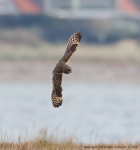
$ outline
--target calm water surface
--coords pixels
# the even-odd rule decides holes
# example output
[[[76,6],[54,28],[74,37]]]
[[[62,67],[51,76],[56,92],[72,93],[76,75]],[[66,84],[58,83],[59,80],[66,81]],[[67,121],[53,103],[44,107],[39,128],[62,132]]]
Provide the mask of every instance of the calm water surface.
[[[43,127],[48,127],[49,132],[55,130],[59,125],[59,132],[66,131],[67,135],[68,134],[76,133],[80,140],[89,143],[92,135],[92,141],[97,142],[95,143],[102,142],[108,143],[109,142],[128,141],[135,142],[140,141],[140,85],[107,84],[102,84],[75,82],[68,82],[63,84],[63,98],[64,100],[62,106],[58,108],[53,108],[51,100],[51,93],[52,87],[51,83],[44,82],[13,82],[9,83],[0,83],[0,127],[1,134],[5,133],[10,134],[12,133],[12,137],[16,139],[18,134],[22,135],[24,138],[25,132],[27,137],[31,138]]]

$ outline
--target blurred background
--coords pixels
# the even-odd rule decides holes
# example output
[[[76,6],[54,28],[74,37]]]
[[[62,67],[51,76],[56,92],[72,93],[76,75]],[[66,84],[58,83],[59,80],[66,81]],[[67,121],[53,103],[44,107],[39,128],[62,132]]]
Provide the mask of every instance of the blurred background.
[[[42,127],[48,127],[49,131],[59,130],[60,136],[64,131],[68,134],[76,134],[81,141],[86,143],[93,142],[97,143],[102,142],[106,143],[113,142],[138,142],[140,139],[140,117],[139,119],[140,107],[140,1],[138,0],[54,0],[0,0],[0,103],[0,130],[1,134],[7,133],[10,135],[13,133],[12,139],[17,139],[18,135],[22,135],[22,138],[27,138],[31,139]],[[58,108],[54,108],[51,101],[52,83],[52,72],[56,64],[61,58],[65,51],[69,37],[79,30],[82,34],[82,40],[76,51],[69,62],[69,66],[73,68],[72,74],[64,75],[63,80],[63,102],[62,106]]]

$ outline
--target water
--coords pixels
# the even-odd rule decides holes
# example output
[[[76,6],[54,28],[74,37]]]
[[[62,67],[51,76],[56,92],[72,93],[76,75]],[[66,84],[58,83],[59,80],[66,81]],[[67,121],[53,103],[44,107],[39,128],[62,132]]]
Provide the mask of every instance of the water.
[[[23,136],[27,133],[31,139],[42,127],[48,127],[49,131],[52,131],[58,127],[60,132],[64,131],[68,134],[76,133],[80,140],[88,144],[91,140],[96,143],[101,142],[107,143],[112,142],[125,142],[126,140],[131,142],[135,142],[139,141],[140,137],[140,120],[139,116],[140,112],[140,85],[102,84],[89,83],[75,82],[71,82],[63,83],[63,98],[64,100],[62,106],[58,108],[54,108],[52,105],[51,98],[52,87],[51,83],[43,82],[11,82],[7,83],[0,83],[0,118],[1,134],[4,134],[5,130],[8,134],[13,133],[12,137],[17,139],[17,134],[22,134]]]

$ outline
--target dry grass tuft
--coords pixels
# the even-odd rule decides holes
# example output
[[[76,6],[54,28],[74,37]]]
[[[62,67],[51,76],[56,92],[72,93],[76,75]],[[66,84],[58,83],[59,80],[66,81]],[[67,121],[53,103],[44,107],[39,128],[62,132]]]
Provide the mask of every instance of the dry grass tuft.
[[[45,128],[43,128],[39,133],[36,139],[35,137],[34,140],[22,141],[20,135],[17,142],[11,142],[1,141],[0,144],[0,150],[79,150],[83,149],[89,150],[87,149],[105,150],[123,150],[129,150],[140,149],[140,144],[138,143],[134,144],[128,143],[129,142],[114,144],[116,143],[106,144],[101,144],[103,143],[98,144],[86,145],[80,144],[75,136],[62,136],[61,140],[55,133],[54,135],[53,131],[49,136],[47,129]]]
[[[67,150],[74,149],[78,149],[80,146],[80,144],[78,144],[77,138],[72,135],[73,136],[65,136],[61,138],[57,138],[59,137],[53,132],[50,134],[48,134],[48,132],[46,128],[42,128],[44,129],[41,129],[38,135],[33,140],[23,141],[21,137],[19,135],[17,142],[8,142],[1,139],[0,146],[0,150],[56,150],[60,150],[69,149]]]

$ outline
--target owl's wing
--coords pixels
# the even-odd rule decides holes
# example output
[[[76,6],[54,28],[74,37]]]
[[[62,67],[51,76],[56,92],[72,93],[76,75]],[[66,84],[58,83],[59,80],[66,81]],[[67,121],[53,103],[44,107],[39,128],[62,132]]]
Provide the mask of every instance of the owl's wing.
[[[67,63],[71,57],[72,55],[76,50],[76,49],[80,42],[82,37],[82,34],[79,32],[77,32],[73,34],[69,39],[67,47],[63,57],[60,61],[66,62]]]
[[[62,99],[63,101],[62,96],[62,88],[61,83],[62,85],[62,80],[63,74],[59,74],[55,73],[57,74],[53,74],[53,83],[52,98],[52,102],[54,107],[58,107],[62,105]]]

